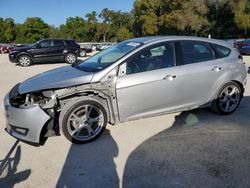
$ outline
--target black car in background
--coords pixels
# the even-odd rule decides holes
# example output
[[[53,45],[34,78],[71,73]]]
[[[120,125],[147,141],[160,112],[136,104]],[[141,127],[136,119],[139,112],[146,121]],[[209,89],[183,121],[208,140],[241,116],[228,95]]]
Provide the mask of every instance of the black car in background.
[[[94,45],[90,44],[79,44],[80,46],[80,50],[79,55],[80,57],[84,57],[88,54],[86,53],[91,53],[93,51],[92,46]]]
[[[45,62],[52,62],[56,61],[58,62],[62,61],[70,64],[75,63],[80,52],[80,47],[74,40],[60,39],[46,39],[38,41],[34,44],[22,47],[13,48],[9,55],[9,59],[11,62],[18,63],[22,66],[29,66],[34,63]]]

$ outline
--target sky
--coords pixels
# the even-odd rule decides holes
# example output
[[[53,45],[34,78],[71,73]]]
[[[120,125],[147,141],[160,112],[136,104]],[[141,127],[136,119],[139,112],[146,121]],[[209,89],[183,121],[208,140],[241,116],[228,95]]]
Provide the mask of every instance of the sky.
[[[134,0],[0,0],[0,17],[4,18],[13,18],[15,21],[15,23],[22,23],[29,17],[39,17],[43,19],[47,23],[50,25],[58,26],[65,23],[68,17],[73,17],[78,16],[83,17],[90,12],[95,11],[99,14],[104,8],[108,8],[112,10],[130,11],[133,7]]]

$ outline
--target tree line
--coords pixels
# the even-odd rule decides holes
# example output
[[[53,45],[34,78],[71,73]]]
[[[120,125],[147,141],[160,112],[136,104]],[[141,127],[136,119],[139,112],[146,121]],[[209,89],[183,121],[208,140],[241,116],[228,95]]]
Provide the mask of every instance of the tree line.
[[[80,16],[67,18],[66,23],[56,27],[46,24],[41,18],[37,17],[27,18],[25,22],[21,24],[16,24],[12,18],[0,19],[0,43],[31,43],[44,38],[69,38],[74,39],[79,42],[102,41],[110,41],[115,42],[124,40],[129,38],[136,37],[156,35],[184,35],[203,36],[207,37],[209,34],[214,38],[245,38],[250,37],[250,0],[162,0],[135,0],[133,8],[130,12],[115,11],[105,8],[98,14],[94,11],[88,13],[83,17]]]

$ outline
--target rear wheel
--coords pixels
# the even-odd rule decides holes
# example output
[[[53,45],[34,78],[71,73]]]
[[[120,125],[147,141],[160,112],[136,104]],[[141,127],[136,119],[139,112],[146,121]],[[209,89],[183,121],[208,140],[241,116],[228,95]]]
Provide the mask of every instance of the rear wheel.
[[[75,54],[73,53],[70,53],[66,54],[65,58],[65,62],[69,64],[72,64],[76,62],[77,58]]]
[[[65,107],[61,112],[59,121],[62,128],[63,132],[67,139],[74,143],[80,144],[84,144],[90,142],[91,142],[96,139],[102,134],[106,127],[107,123],[107,115],[105,110],[103,106],[97,102],[95,101],[88,100],[86,101],[76,101]]]
[[[212,106],[212,110],[217,113],[220,114],[227,115],[232,113],[236,110],[240,103],[242,95],[242,90],[240,86],[237,83],[233,82],[229,82],[222,87],[218,93],[217,98],[213,101]]]
[[[79,55],[82,57],[85,57],[87,53],[86,54],[86,50],[81,50]]]
[[[22,67],[26,67],[31,65],[32,63],[32,61],[30,57],[26,55],[22,55],[18,58],[18,62]]]

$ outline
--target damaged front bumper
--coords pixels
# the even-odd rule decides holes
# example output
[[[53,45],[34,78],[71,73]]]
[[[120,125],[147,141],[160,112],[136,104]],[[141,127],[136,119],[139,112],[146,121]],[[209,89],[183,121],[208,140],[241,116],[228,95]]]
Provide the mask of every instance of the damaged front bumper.
[[[12,136],[18,139],[35,145],[39,145],[40,143],[40,137],[42,129],[46,123],[51,117],[46,113],[38,106],[31,107],[26,109],[15,107],[12,106],[9,101],[9,93],[5,96],[4,101],[4,105],[6,121],[6,126],[5,130]]]

